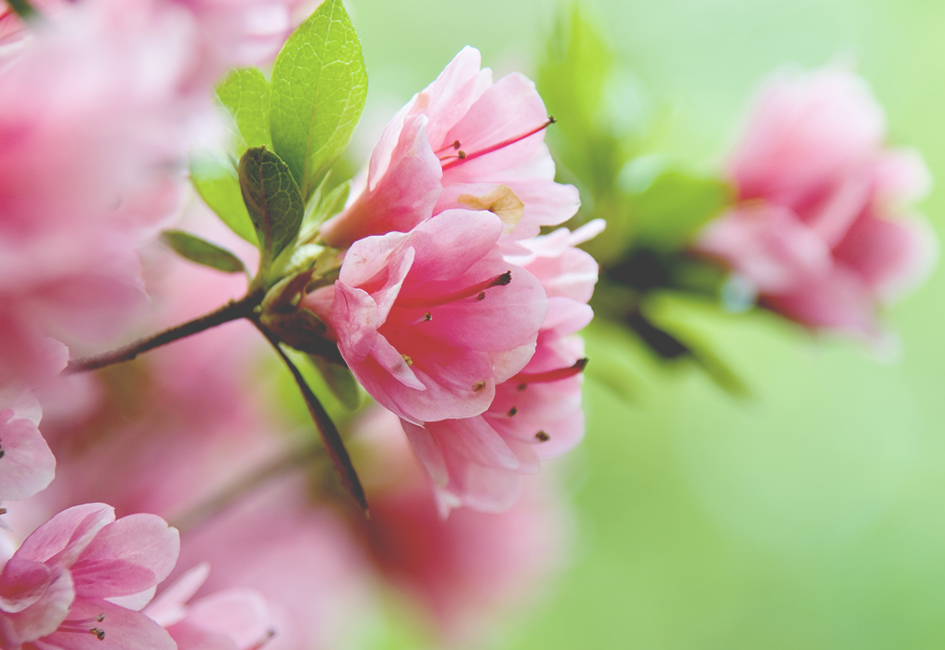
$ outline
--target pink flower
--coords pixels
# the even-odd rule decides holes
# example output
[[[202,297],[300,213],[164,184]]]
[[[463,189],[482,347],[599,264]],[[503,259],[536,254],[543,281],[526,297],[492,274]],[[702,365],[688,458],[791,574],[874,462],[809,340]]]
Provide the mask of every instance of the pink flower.
[[[46,488],[53,479],[55,470],[55,460],[38,428],[42,413],[38,403],[31,395],[25,393],[4,405],[2,394],[0,397],[0,415],[0,502],[22,500]]]
[[[436,500],[428,489],[425,474],[404,442],[395,417],[377,408],[358,421],[354,429],[373,452],[365,476],[371,509],[371,520],[353,519],[352,526],[363,535],[380,575],[425,607],[447,647],[489,645],[487,630],[495,628],[497,615],[517,611],[523,604],[540,599],[541,584],[563,563],[571,521],[550,475],[529,478],[521,499],[510,509],[500,514],[482,513],[463,508],[444,521],[439,515]]]
[[[748,127],[732,157],[728,172],[738,191],[739,203],[703,231],[696,249],[724,261],[754,286],[761,304],[808,327],[842,329],[874,338],[882,331],[877,318],[878,308],[922,277],[930,267],[932,240],[927,227],[918,218],[908,218],[908,204],[924,196],[929,184],[928,171],[916,152],[885,148],[885,116],[863,80],[840,68],[827,68],[804,76],[778,76],[764,88],[755,106]]]
[[[200,599],[190,605],[186,604],[206,580],[209,574],[209,564],[203,563],[186,572],[143,610],[143,613],[166,629],[177,644],[178,650],[256,650],[264,645],[274,634],[267,606],[261,595],[251,589],[228,589]]]
[[[587,304],[597,279],[598,265],[589,255],[574,246],[600,233],[604,222],[597,220],[572,233],[564,229],[520,243],[529,250],[525,255],[506,258],[520,264],[540,281],[548,297],[548,311],[539,331],[535,353],[521,371],[497,386],[493,400],[485,412],[477,416],[428,422],[420,424],[403,421],[403,427],[414,449],[433,481],[441,514],[446,517],[451,508],[465,506],[481,511],[496,512],[508,509],[517,500],[522,484],[522,474],[538,472],[540,459],[558,455],[574,447],[584,435],[584,418],[581,401],[581,373],[586,362],[583,358],[583,342],[573,334],[588,324],[594,314]]]
[[[395,233],[359,240],[347,252],[336,284],[308,295],[301,305],[322,317],[333,328],[342,355],[359,381],[378,402],[402,418],[415,423],[477,415],[486,410],[493,399],[496,385],[518,373],[532,355],[538,331],[545,316],[547,301],[541,286],[530,273],[505,261],[496,245],[504,227],[499,217],[487,211],[447,210],[415,227],[410,233]]]
[[[506,221],[506,235],[516,240],[537,235],[541,226],[561,224],[575,213],[579,205],[577,188],[554,183],[555,167],[543,139],[543,129],[551,122],[533,83],[519,73],[505,76],[493,85],[491,69],[480,70],[480,54],[475,48],[465,47],[434,82],[398,112],[387,127],[372,156],[361,185],[353,193],[346,210],[322,225],[321,236],[331,246],[342,248],[361,238],[393,231],[406,232],[433,215],[450,208],[484,208],[509,188],[524,205],[524,211]]]
[[[153,595],[155,586],[169,574],[177,559],[179,544],[178,532],[154,515],[132,515],[116,521],[113,509],[103,504],[86,504],[63,511],[35,530],[6,563],[0,575],[0,639],[4,648],[34,650],[78,650],[92,646],[90,640],[107,639],[111,647],[174,650],[175,643],[162,628],[138,611]]]
[[[62,3],[0,71],[0,298],[5,306],[0,321],[0,385],[18,382],[36,385],[55,372],[67,353],[61,344],[100,344],[114,337],[144,303],[136,245],[158,222],[173,213],[180,203],[182,175],[173,171],[182,168],[195,127],[213,110],[207,92],[191,93],[181,87],[189,71],[193,34],[186,12],[175,6],[165,12],[149,1],[89,0],[76,4]]]

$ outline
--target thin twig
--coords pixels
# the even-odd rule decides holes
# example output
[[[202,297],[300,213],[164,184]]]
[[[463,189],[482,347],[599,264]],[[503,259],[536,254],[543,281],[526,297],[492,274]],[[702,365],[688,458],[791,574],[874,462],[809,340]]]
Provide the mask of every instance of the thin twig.
[[[142,353],[233,320],[252,316],[253,310],[261,301],[261,294],[255,293],[230,302],[213,312],[170,328],[157,334],[139,340],[121,348],[98,355],[71,360],[63,372],[67,374],[71,374],[88,371],[131,360]]]
[[[171,518],[171,524],[182,532],[191,529],[215,515],[220,513],[250,492],[291,469],[302,466],[324,454],[323,445],[313,442],[291,451],[260,468],[251,474],[238,479],[209,498],[186,511],[178,517]]]

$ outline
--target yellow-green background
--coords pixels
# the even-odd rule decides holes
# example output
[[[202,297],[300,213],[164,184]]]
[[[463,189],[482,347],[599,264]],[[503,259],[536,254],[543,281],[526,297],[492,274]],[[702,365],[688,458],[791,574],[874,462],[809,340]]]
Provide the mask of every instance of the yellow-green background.
[[[904,346],[898,361],[878,359],[859,346],[834,339],[814,340],[766,316],[725,316],[668,302],[660,308],[706,333],[718,352],[751,384],[754,399],[733,400],[696,371],[664,371],[612,331],[589,333],[588,436],[565,471],[580,525],[571,565],[525,614],[509,613],[498,640],[483,629],[484,648],[800,649],[945,648],[945,278],[940,271],[888,315]],[[855,60],[888,113],[891,142],[919,147],[936,177],[945,178],[945,3],[935,0],[603,0],[591,6],[622,58],[644,84],[655,103],[671,105],[662,149],[697,168],[708,169],[724,155],[753,89],[764,74],[788,62],[817,67],[838,57]],[[561,6],[534,0],[351,0],[370,78],[369,111],[391,110],[431,80],[464,44],[476,45],[493,69],[533,72],[537,54]],[[594,356],[626,363],[635,398],[630,404],[595,381]],[[920,205],[940,233],[945,222],[945,194],[934,193]],[[396,625],[376,640],[379,648],[415,647],[416,639]]]

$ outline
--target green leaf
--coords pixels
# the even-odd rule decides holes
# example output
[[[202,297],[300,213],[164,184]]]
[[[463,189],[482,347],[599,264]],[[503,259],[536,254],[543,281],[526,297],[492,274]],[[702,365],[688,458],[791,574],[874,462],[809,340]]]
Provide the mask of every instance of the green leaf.
[[[664,251],[676,250],[686,247],[698,230],[730,204],[732,199],[732,191],[729,185],[719,179],[696,176],[673,170],[659,174],[646,189],[629,197],[630,214],[636,244]]]
[[[321,374],[327,385],[340,403],[349,409],[353,410],[358,408],[360,401],[360,395],[358,389],[358,384],[347,365],[343,363],[338,363],[323,356],[315,355],[308,355]]]
[[[163,239],[173,250],[186,259],[196,263],[228,273],[235,273],[244,272],[245,268],[241,260],[232,253],[226,250],[189,233],[177,230],[167,230],[162,233]]]
[[[275,154],[263,147],[247,149],[239,162],[239,179],[242,196],[260,243],[261,256],[259,276],[263,274],[273,260],[291,243],[298,233],[304,214],[304,206],[298,186],[285,163]]]
[[[236,165],[231,159],[222,159],[207,155],[197,155],[190,160],[190,171],[191,179],[198,193],[204,201],[221,219],[225,224],[239,236],[254,245],[258,245],[254,227],[243,201]]]
[[[366,95],[367,79],[359,41],[341,0],[326,0],[290,37],[274,63],[272,78],[271,132],[274,149],[286,163],[296,179],[306,201],[348,143],[361,112]]]
[[[582,137],[595,130],[598,121],[604,117],[605,95],[609,79],[615,68],[615,55],[599,27],[575,4],[568,15],[562,15],[549,39],[545,56],[538,71],[538,86],[548,109],[558,120],[559,128],[567,132],[573,137]]]
[[[242,154],[246,149],[261,146],[273,148],[270,133],[269,121],[270,105],[270,84],[258,69],[234,69],[217,89],[218,97],[234,118],[241,140],[238,146],[238,153]]]

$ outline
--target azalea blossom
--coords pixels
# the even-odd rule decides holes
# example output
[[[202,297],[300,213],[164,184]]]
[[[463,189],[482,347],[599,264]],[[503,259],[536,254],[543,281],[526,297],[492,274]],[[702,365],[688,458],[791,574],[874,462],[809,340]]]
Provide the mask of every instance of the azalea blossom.
[[[545,317],[547,300],[539,282],[527,271],[504,260],[497,244],[504,228],[501,219],[489,211],[451,210],[442,212],[406,233],[395,232],[358,240],[346,253],[338,280],[332,286],[307,295],[301,306],[314,312],[330,326],[341,353],[357,379],[377,401],[402,418],[415,423],[478,415],[486,410],[494,398],[496,386],[521,370],[532,356],[539,329]]]
[[[38,428],[42,412],[35,398],[27,393],[20,394],[14,401],[8,397],[0,394],[0,425],[0,502],[22,500],[46,488],[53,479],[55,470],[55,460]]]
[[[394,231],[406,232],[435,214],[451,208],[493,209],[497,205],[509,211],[504,234],[514,240],[538,235],[540,226],[559,225],[575,214],[580,203],[576,187],[554,183],[555,165],[543,140],[543,129],[552,123],[532,82],[517,72],[492,83],[491,69],[481,69],[479,50],[466,46],[430,86],[412,98],[391,120],[373,153],[369,165],[356,185],[344,211],[321,226],[322,239],[331,246],[344,248],[360,238]]]
[[[376,405],[356,420],[351,431],[371,449],[364,463],[366,487],[372,508],[371,518],[351,517],[351,526],[366,544],[372,562],[381,575],[421,606],[442,642],[435,647],[459,647],[489,643],[488,630],[496,628],[496,618],[540,597],[540,584],[562,567],[572,525],[567,506],[556,487],[554,473],[528,478],[520,499],[508,511],[499,514],[481,513],[464,507],[445,520],[440,515],[435,495],[429,490],[426,472],[417,461],[403,435],[396,417]]]
[[[535,353],[522,370],[499,384],[489,408],[480,415],[459,419],[454,418],[417,424],[404,420],[403,427],[417,454],[433,481],[441,513],[444,517],[451,509],[463,505],[479,510],[496,512],[508,509],[517,500],[522,484],[522,474],[538,472],[540,459],[558,455],[573,448],[583,437],[584,423],[581,395],[581,373],[586,362],[583,356],[583,341],[573,334],[589,323],[594,313],[588,305],[598,273],[598,265],[590,255],[574,247],[599,233],[604,222],[597,220],[572,233],[564,229],[520,243],[529,249],[527,254],[506,258],[519,263],[539,280],[548,298],[548,311],[539,331]]]
[[[230,589],[215,593],[187,604],[209,576],[209,565],[203,562],[184,574],[146,607],[142,612],[166,629],[177,644],[178,650],[257,650],[267,643],[275,633],[265,601],[260,594],[250,589]]]
[[[885,115],[862,79],[837,66],[802,75],[780,75],[767,84],[755,104],[747,128],[730,159],[728,173],[738,192],[738,203],[703,231],[696,249],[723,261],[753,286],[762,305],[811,328],[837,328],[875,339],[882,331],[877,318],[878,309],[920,279],[930,268],[934,240],[923,220],[911,214],[909,205],[928,192],[929,174],[917,152],[885,147]]]
[[[35,530],[6,562],[0,575],[0,646],[10,650],[75,650],[90,647],[88,640],[108,640],[108,647],[173,650],[176,646],[166,631],[138,610],[152,598],[155,588],[173,569],[179,550],[179,534],[159,517],[145,514],[132,515],[116,520],[113,508],[103,504],[86,504],[63,511]]]

